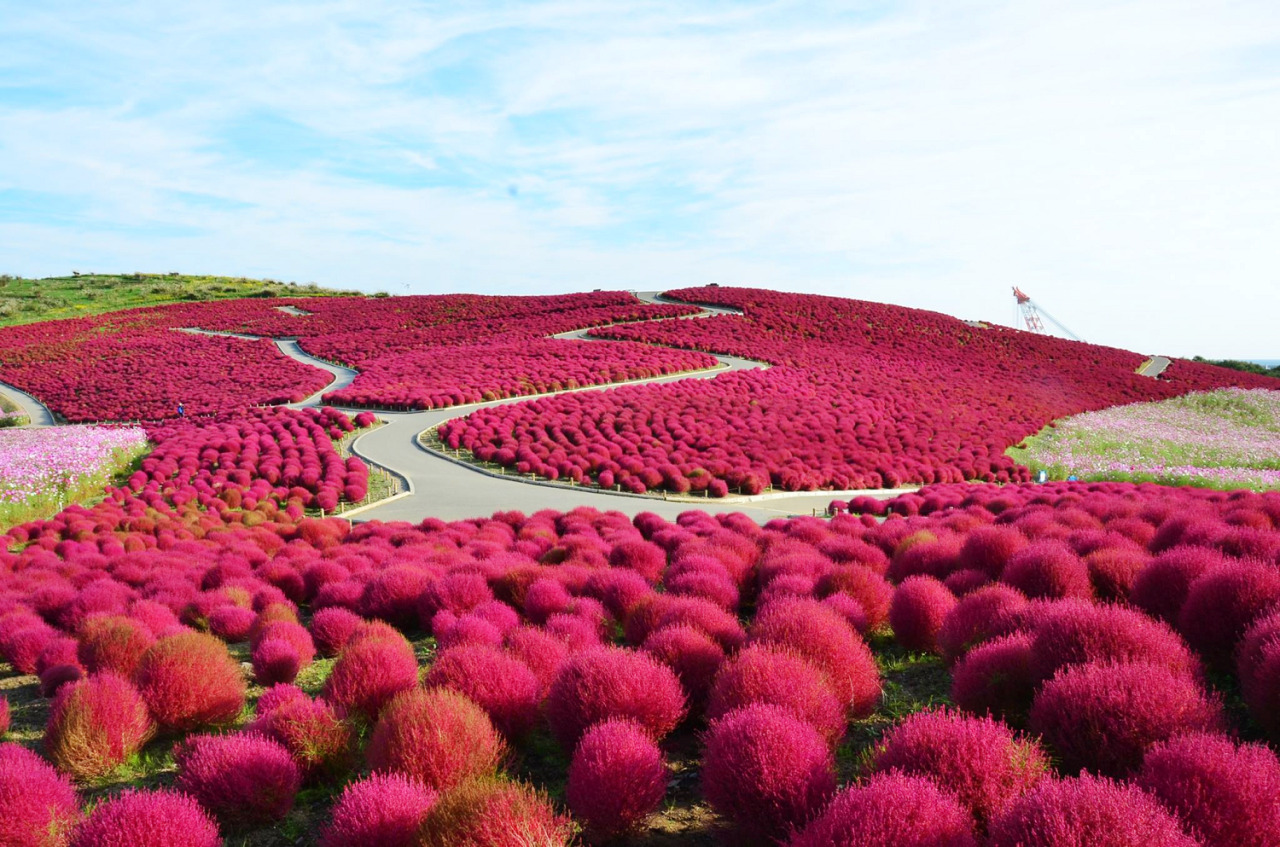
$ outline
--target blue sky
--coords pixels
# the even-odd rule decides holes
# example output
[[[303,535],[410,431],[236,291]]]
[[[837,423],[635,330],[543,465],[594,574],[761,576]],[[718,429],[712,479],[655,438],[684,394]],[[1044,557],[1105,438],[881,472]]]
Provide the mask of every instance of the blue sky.
[[[1161,0],[993,2],[665,2],[429,3],[377,0],[290,3],[0,2],[0,271],[31,276],[84,272],[177,271],[258,276],[400,292],[487,291],[529,293],[610,287],[661,288],[715,282],[862,297],[1008,323],[1014,318],[1010,286],[1019,284],[1083,338],[1152,353],[1275,358],[1280,337],[1280,3]]]

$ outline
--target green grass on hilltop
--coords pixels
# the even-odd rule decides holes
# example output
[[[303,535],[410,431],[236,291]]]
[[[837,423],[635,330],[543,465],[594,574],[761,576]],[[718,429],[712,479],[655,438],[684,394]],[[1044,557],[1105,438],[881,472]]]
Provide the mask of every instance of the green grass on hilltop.
[[[267,279],[252,279],[197,275],[135,273],[123,275],[90,274],[34,279],[0,275],[0,327],[58,319],[100,314],[120,310],[173,303],[242,298],[345,296],[359,295],[360,292],[325,289],[313,284],[288,283]]]

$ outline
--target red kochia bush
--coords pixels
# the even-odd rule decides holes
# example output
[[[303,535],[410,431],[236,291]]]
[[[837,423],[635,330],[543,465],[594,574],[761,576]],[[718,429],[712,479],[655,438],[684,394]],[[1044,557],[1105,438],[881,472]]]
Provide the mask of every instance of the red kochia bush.
[[[937,635],[946,616],[955,606],[957,601],[952,592],[936,579],[929,576],[912,576],[903,581],[894,592],[889,614],[889,622],[896,640],[908,650],[933,653],[938,651]]]
[[[227,825],[236,828],[258,826],[282,819],[289,813],[301,783],[301,773],[298,765],[282,745],[257,734],[236,734],[232,735],[197,735],[188,737],[176,750],[175,759],[178,770],[177,788],[189,793]]]
[[[76,793],[71,784],[35,753],[14,743],[0,744],[0,844],[10,847],[63,847],[68,843],[68,837],[79,815]]]
[[[340,607],[332,607],[319,610],[312,617],[310,631],[313,640],[320,655],[330,657],[338,654],[363,621],[361,617],[350,610]]]
[[[1078,778],[1046,780],[1030,792],[1009,804],[990,824],[988,844],[992,847],[1127,847],[1198,847],[1196,840],[1183,832],[1177,819],[1164,808],[1157,799],[1137,787],[1083,774]]]
[[[625,541],[615,545],[609,553],[609,563],[611,567],[628,569],[637,572],[651,584],[656,584],[662,576],[667,564],[667,556],[664,550],[653,542],[636,540],[637,541]]]
[[[105,776],[139,750],[155,733],[155,725],[141,696],[133,685],[115,673],[103,672],[63,687],[54,701],[44,737],[44,746],[51,759],[60,769],[78,779],[92,779]]]
[[[560,669],[569,656],[569,649],[561,640],[541,629],[529,626],[522,626],[510,631],[506,637],[506,650],[513,656],[521,661],[533,672],[539,683],[539,703],[544,699]]]
[[[1074,598],[1088,599],[1092,597],[1092,586],[1087,564],[1066,544],[1056,540],[1049,539],[1034,542],[1011,556],[1000,576],[1001,581],[1018,589],[1029,598]]]
[[[1011,557],[1027,545],[1027,539],[1016,528],[1004,526],[978,527],[966,535],[960,549],[957,565],[960,569],[981,571],[993,578],[998,578]]]
[[[290,698],[280,703],[253,723],[252,728],[281,743],[303,770],[304,778],[330,777],[339,779],[354,763],[355,734],[349,723],[338,716],[330,704],[322,700],[312,700],[299,691],[299,696]],[[258,709],[262,713],[261,700]]]
[[[566,750],[572,750],[584,731],[593,724],[609,718],[630,718],[640,724],[655,740],[659,740],[671,732],[684,716],[685,696],[673,671],[650,656],[621,648],[602,646],[588,649],[574,656],[562,667],[548,694],[546,706],[551,731]]]
[[[425,685],[449,688],[462,694],[485,710],[497,729],[510,739],[519,738],[532,729],[539,717],[540,689],[537,677],[524,663],[497,648],[483,645],[465,645],[450,648],[439,653],[425,681]]]
[[[836,593],[843,593],[858,601],[867,616],[867,631],[877,630],[887,622],[893,595],[893,588],[885,578],[871,569],[861,565],[844,565],[836,568],[818,582],[819,592],[824,598]]]
[[[1220,566],[1204,573],[1192,583],[1178,619],[1179,629],[1190,644],[1213,666],[1224,669],[1230,667],[1235,649],[1251,624],[1272,610],[1280,609],[1280,569],[1257,562],[1242,561]]]
[[[1145,566],[1136,576],[1129,595],[1130,602],[1147,613],[1175,625],[1182,607],[1193,582],[1205,572],[1227,563],[1226,557],[1218,551],[1209,548],[1180,546],[1163,552]]]
[[[1183,733],[1218,730],[1223,724],[1219,704],[1209,699],[1194,681],[1162,667],[1144,664],[1085,664],[1066,668],[1039,689],[1030,712],[1030,725],[1060,756],[1064,770],[1073,773],[1083,769],[1110,776],[1124,776],[1139,766],[1147,747]]]
[[[320,847],[416,847],[419,827],[434,805],[438,796],[436,792],[409,778],[398,774],[374,774],[365,779],[348,784],[334,806],[330,821],[320,837]]]
[[[933,780],[939,787],[954,793],[961,803],[981,821],[986,821],[1011,799],[1024,793],[1038,783],[1050,770],[1049,761],[1037,742],[1018,737],[1005,724],[987,717],[971,717],[945,711],[927,711],[913,714],[890,730],[877,745],[870,764],[873,771],[896,771]]]
[[[9,704],[7,698],[0,696],[0,738],[9,731],[11,718]]]
[[[286,639],[272,637],[260,641],[254,648],[251,655],[255,681],[260,685],[266,686],[292,682],[301,668],[302,661],[294,644]]]
[[[702,793],[714,809],[728,820],[735,830],[736,843],[764,844],[782,839],[791,831],[804,825],[823,807],[835,790],[834,760],[823,736],[815,729],[783,708],[766,704],[754,704],[727,714],[712,723],[706,733],[701,773]]]
[[[415,688],[396,695],[386,707],[374,730],[366,753],[369,765],[375,772],[404,774],[435,790],[447,790],[470,778],[493,774],[507,755],[507,748],[484,711],[461,694],[445,689],[424,690]]]
[[[215,822],[194,798],[186,794],[162,788],[156,791],[127,790],[97,805],[88,819],[76,832],[72,847],[220,847],[223,843]]]
[[[759,612],[752,628],[751,641],[786,649],[805,659],[824,673],[834,692],[854,718],[866,717],[875,709],[881,695],[881,681],[871,651],[838,613],[816,601],[804,599],[787,599],[774,602]]]
[[[594,725],[584,733],[575,750],[569,767],[566,800],[572,813],[584,822],[593,837],[605,840],[633,831],[659,806],[666,792],[667,774],[660,750],[642,727],[628,720],[610,719]]]
[[[955,798],[927,779],[895,773],[875,775],[866,784],[848,788],[836,795],[819,816],[788,842],[788,847],[836,847],[840,845],[857,845],[861,847],[976,847],[973,816]]]
[[[1037,680],[1047,680],[1063,667],[1094,662],[1137,662],[1159,665],[1176,674],[1198,681],[1202,674],[1199,661],[1175,632],[1166,625],[1138,612],[1120,607],[1088,604],[1063,604],[1034,627],[1032,648],[1032,670]]]
[[[1238,747],[1230,738],[1208,735],[1190,735],[1155,746],[1147,754],[1136,783],[1157,797],[1180,817],[1187,830],[1207,845],[1236,845],[1240,847],[1268,847],[1275,844],[1280,828],[1280,762],[1273,751],[1261,744],[1246,744]]]
[[[1033,700],[1036,684],[1031,671],[1032,641],[1028,635],[1016,634],[993,640],[971,650],[953,667],[951,693],[952,701],[963,710],[977,715],[990,714],[1014,725],[1022,725]]]
[[[418,665],[412,646],[397,632],[392,630],[387,634],[358,641],[359,631],[341,652],[325,684],[324,697],[336,705],[372,720],[376,718],[390,699],[398,693],[414,687],[418,681]]]
[[[1023,594],[1008,586],[997,584],[980,588],[962,598],[944,619],[937,638],[944,660],[949,664],[953,663],[969,650],[992,636],[995,622],[1004,614],[1026,606],[1028,602]]]
[[[155,641],[155,637],[145,625],[131,618],[122,616],[95,616],[86,620],[80,629],[77,654],[80,662],[90,673],[101,671],[112,671],[127,678],[133,674],[142,656]]]
[[[163,730],[188,731],[207,726],[229,723],[237,717],[244,705],[246,686],[240,668],[230,656],[224,643],[211,635],[193,632],[186,632],[159,639],[141,658],[135,676],[135,681],[153,716]]]
[[[741,707],[755,703],[766,703],[784,708],[819,731],[833,748],[844,735],[846,728],[844,705],[834,693],[821,672],[803,659],[784,650],[766,645],[752,645],[742,650],[726,661],[716,677],[708,699],[706,716],[711,721]]]
[[[725,659],[725,652],[718,643],[701,631],[691,626],[681,625],[666,627],[651,634],[644,642],[642,649],[674,670],[692,705],[699,708],[705,702],[715,676]]]
[[[569,818],[558,813],[544,794],[524,784],[489,778],[477,778],[442,795],[424,821],[418,833],[418,847],[567,847],[574,842],[574,826]]]

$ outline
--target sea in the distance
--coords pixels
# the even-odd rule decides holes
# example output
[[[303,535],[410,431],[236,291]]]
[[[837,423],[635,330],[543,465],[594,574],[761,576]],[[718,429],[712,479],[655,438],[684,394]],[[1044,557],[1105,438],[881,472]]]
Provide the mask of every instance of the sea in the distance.
[[[1280,366],[1280,359],[1272,359],[1270,360],[1248,360],[1254,363],[1267,367],[1275,367]]]

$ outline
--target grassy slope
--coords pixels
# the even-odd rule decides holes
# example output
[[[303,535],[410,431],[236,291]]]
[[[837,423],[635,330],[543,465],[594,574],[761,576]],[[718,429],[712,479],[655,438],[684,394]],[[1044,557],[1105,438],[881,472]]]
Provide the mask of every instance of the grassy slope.
[[[303,297],[352,295],[360,292],[323,289],[313,284],[286,283],[272,280],[166,274],[93,275],[38,279],[17,278],[6,275],[0,276],[0,327],[64,318],[86,316],[126,309],[172,303],[254,297]]]

